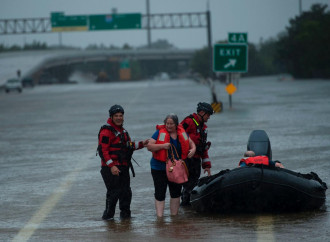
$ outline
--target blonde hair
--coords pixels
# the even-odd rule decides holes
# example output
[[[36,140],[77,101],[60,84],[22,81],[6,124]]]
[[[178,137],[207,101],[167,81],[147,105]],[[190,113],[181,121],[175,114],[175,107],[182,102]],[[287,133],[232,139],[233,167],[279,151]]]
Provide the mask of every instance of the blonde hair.
[[[255,155],[256,154],[252,151],[247,151],[244,153],[244,157],[254,157]]]

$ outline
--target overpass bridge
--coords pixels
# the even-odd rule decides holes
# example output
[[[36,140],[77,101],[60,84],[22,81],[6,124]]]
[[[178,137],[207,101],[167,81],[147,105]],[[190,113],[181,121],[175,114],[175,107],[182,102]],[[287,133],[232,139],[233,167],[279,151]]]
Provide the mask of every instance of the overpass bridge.
[[[130,49],[124,50],[68,50],[54,51],[53,54],[50,54],[37,65],[32,68],[24,75],[32,78],[37,83],[41,83],[54,80],[58,80],[61,82],[67,82],[72,72],[77,70],[85,72],[89,71],[96,75],[102,74],[108,76],[98,81],[124,80],[130,80],[148,78],[155,75],[160,72],[177,73],[187,72],[190,67],[190,62],[195,52],[195,49]]]

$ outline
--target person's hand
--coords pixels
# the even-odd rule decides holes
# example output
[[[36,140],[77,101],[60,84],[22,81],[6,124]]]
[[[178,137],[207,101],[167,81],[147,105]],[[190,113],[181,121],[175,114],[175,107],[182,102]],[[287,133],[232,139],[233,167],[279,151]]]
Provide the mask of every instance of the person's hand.
[[[170,143],[167,143],[163,144],[163,149],[167,149],[166,150],[170,149],[171,145]]]
[[[148,145],[149,141],[149,139],[143,141],[143,146],[146,147]]]
[[[188,153],[187,157],[190,158],[192,158],[194,156],[196,149],[195,147],[195,149],[193,148],[189,150]]]
[[[211,177],[211,172],[210,168],[205,168],[204,171],[204,175],[207,171],[209,177],[210,175]]]
[[[112,168],[111,166],[111,173],[114,175],[119,176],[120,171],[117,166],[113,166]]]
[[[283,163],[276,162],[275,165],[276,166],[274,167],[283,168],[285,167],[281,164]]]

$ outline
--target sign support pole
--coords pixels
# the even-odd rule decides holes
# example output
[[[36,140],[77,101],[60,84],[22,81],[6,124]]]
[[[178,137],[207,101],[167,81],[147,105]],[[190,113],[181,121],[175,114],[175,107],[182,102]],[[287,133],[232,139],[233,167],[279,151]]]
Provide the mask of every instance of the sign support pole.
[[[62,32],[59,32],[58,36],[59,38],[59,45],[61,48],[62,44]]]
[[[229,105],[231,109],[232,107],[232,94],[229,94]],[[229,73],[229,83],[232,83],[232,73]]]
[[[151,48],[151,36],[150,21],[150,4],[149,0],[146,0],[147,17],[147,34],[148,48]]]
[[[211,28],[211,21],[210,10],[208,9],[206,13],[207,19],[207,31],[208,47],[208,51],[209,57],[208,61],[209,65],[209,78],[213,78],[212,58],[212,52],[213,54],[212,45]]]

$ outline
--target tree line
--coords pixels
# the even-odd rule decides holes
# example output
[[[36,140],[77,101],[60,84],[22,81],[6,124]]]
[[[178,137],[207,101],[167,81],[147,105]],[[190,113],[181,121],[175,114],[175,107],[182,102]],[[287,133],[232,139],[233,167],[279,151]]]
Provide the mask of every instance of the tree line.
[[[301,15],[294,18],[289,21],[289,25],[284,32],[280,33],[277,38],[272,38],[257,45],[248,42],[249,55],[248,60],[249,67],[246,76],[270,75],[282,73],[288,73],[297,78],[330,78],[330,33],[329,29],[330,23],[330,11],[326,11],[327,5],[316,4],[312,6],[310,11],[303,12]],[[208,70],[208,48],[206,47],[195,52],[192,62],[192,69],[206,78],[209,75]],[[227,41],[220,41],[217,43],[223,43]]]

